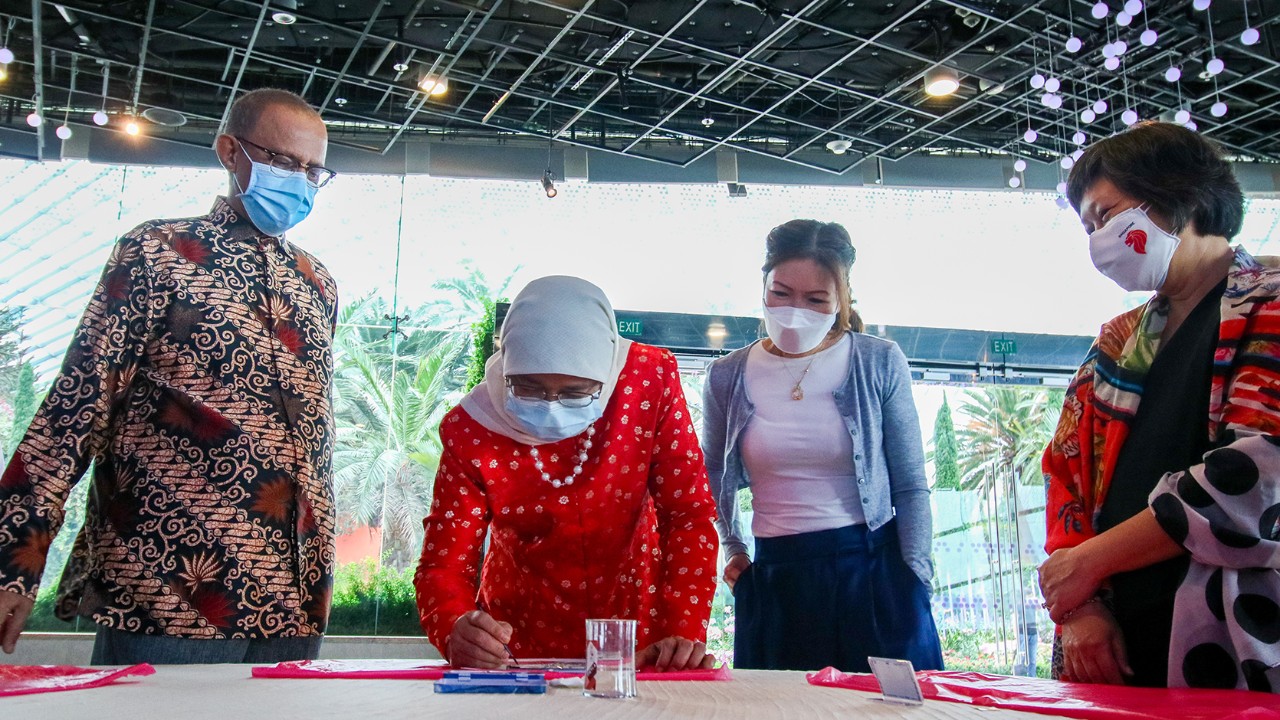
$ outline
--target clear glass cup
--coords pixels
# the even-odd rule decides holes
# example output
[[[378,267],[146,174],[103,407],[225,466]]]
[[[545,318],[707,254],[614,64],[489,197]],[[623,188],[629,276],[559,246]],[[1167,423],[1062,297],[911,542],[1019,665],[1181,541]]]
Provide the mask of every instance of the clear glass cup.
[[[583,692],[585,696],[603,698],[631,698],[636,696],[635,638],[637,621],[622,619],[587,619],[586,623],[586,669],[583,680]]]

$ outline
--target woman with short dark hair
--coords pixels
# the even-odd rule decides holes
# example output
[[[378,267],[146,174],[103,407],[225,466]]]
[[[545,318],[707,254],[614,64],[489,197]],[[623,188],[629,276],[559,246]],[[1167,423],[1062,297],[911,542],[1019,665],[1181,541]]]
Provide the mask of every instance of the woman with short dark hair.
[[[1059,425],[1042,461],[1048,487],[1048,559],[1039,570],[1045,606],[1061,631],[1055,654],[1055,676],[1076,681],[1151,686],[1241,688],[1280,693],[1280,345],[1280,259],[1255,257],[1227,243],[1243,224],[1243,194],[1219,148],[1196,133],[1173,124],[1146,123],[1089,147],[1072,170],[1067,193],[1089,236],[1089,251],[1097,269],[1127,290],[1155,293],[1147,303],[1108,322],[1069,387]]]
[[[894,343],[861,333],[862,323],[850,302],[849,272],[856,256],[849,236],[842,225],[795,219],[773,229],[767,238],[763,300],[767,338],[719,359],[709,367],[704,392],[702,445],[719,516],[717,523],[726,562],[724,578],[735,593],[735,667],[813,671],[830,665],[846,671],[869,671],[868,655],[910,659],[918,669],[941,669],[940,641],[930,613],[931,516],[919,425],[906,358]],[[737,490],[752,488],[754,561],[740,529]]]

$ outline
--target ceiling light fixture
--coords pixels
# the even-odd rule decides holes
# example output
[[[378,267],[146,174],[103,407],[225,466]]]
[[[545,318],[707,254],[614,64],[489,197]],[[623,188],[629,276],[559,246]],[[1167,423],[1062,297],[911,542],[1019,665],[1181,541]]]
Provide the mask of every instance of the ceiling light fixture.
[[[42,124],[43,120],[38,112],[32,111],[26,118],[27,124],[32,127],[38,127]]]
[[[1092,16],[1096,19],[1100,19],[1104,18],[1109,14],[1110,9],[1106,2],[1098,2],[1092,7],[1091,12]]]
[[[1245,28],[1240,37],[1242,44],[1249,46],[1253,45],[1259,42],[1260,38],[1260,33],[1258,29],[1252,26],[1249,20],[1248,9],[1248,1],[1243,0],[1243,12]]]
[[[825,146],[829,151],[836,155],[844,155],[851,147],[852,143],[847,139],[839,138],[828,141]]]
[[[924,86],[926,94],[937,97],[953,94],[959,87],[959,78],[956,70],[943,66],[936,66],[926,71],[924,78]]]
[[[422,91],[430,96],[435,97],[445,94],[448,90],[449,86],[447,78],[432,74],[428,74],[423,76],[419,83],[419,87]]]
[[[126,120],[124,128],[126,133],[131,136],[138,136],[142,130],[136,118],[130,117]]]
[[[73,55],[71,60],[70,73],[70,81],[66,106],[64,110],[64,114],[63,123],[54,131],[57,138],[64,141],[70,139],[73,133],[68,123],[71,102],[76,90],[76,82],[78,74],[78,65],[76,56]]]
[[[554,184],[552,171],[548,168],[540,181],[545,193],[548,198],[553,198],[557,196],[558,191]]]
[[[0,64],[6,65],[14,61],[15,57],[14,52],[7,47],[0,47]]]
[[[273,12],[271,17],[274,22],[283,25],[291,25],[297,22],[297,17],[295,13],[297,6],[296,0],[275,0],[274,4],[278,5],[281,9]]]

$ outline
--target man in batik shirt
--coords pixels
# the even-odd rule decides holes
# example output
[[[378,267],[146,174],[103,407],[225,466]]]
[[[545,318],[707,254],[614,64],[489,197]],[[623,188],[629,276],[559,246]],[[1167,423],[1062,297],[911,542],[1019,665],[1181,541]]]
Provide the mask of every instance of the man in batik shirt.
[[[203,217],[146,222],[125,235],[115,246],[47,397],[0,479],[0,644],[11,653],[35,599],[50,543],[62,523],[68,493],[92,462],[92,482],[86,518],[60,582],[57,610],[60,617],[89,616],[98,625],[92,663],[258,662],[316,657],[327,620],[334,562],[331,466],[334,439],[330,393],[337,302],[335,282],[319,262],[283,236],[310,211],[317,190],[334,176],[324,168],[328,133],[319,115],[298,96],[280,90],[257,90],[237,100],[214,149],[230,176],[230,191]]]

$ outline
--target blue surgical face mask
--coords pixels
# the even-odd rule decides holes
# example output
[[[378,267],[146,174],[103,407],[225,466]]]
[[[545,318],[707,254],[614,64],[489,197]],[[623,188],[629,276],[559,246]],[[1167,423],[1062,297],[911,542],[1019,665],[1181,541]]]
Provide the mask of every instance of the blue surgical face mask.
[[[603,405],[597,401],[580,408],[563,406],[560,402],[535,399],[516,398],[508,388],[505,406],[526,433],[545,442],[554,442],[580,434],[603,415]]]
[[[240,144],[241,151],[250,161],[252,166],[250,180],[247,188],[242,188],[239,197],[251,222],[262,232],[271,236],[281,236],[308,216],[313,206],[317,188],[308,183],[305,172],[294,172],[282,177],[275,174],[270,166],[253,160]],[[232,173],[233,178],[239,188],[238,178]]]

